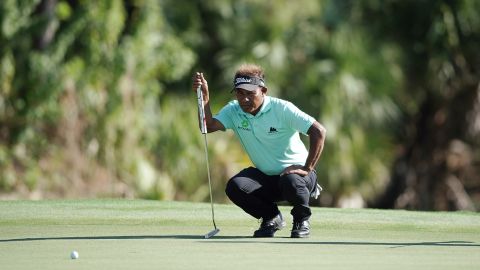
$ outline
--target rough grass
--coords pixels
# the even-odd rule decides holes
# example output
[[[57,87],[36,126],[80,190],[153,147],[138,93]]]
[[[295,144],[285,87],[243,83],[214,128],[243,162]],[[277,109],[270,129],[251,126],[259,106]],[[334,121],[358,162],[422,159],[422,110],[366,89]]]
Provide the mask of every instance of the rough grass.
[[[233,205],[215,205],[216,222],[221,231],[213,239],[203,239],[203,235],[213,229],[209,204],[181,202],[166,202],[135,200],[56,200],[52,201],[0,201],[0,269],[243,269],[434,269],[480,269],[480,214],[470,212],[419,212],[390,210],[313,208],[312,225],[312,236],[308,239],[289,239],[290,225],[271,239],[257,239],[249,237],[259,224]],[[287,222],[291,224],[290,207],[281,207]],[[68,256],[72,250],[77,250],[81,257],[72,261]]]

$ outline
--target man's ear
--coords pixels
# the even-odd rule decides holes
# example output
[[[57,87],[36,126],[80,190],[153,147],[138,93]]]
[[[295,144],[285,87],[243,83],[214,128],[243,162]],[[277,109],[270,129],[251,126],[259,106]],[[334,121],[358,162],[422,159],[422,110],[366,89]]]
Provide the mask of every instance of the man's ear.
[[[267,87],[262,87],[261,92],[262,90],[262,95],[265,95],[267,93],[268,89]]]

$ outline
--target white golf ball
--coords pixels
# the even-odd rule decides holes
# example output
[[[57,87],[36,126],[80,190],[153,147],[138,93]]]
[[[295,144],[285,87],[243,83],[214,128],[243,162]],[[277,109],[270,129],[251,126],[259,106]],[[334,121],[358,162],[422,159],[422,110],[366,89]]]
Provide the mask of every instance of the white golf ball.
[[[71,259],[78,259],[79,257],[79,255],[77,251],[72,251],[70,255]]]

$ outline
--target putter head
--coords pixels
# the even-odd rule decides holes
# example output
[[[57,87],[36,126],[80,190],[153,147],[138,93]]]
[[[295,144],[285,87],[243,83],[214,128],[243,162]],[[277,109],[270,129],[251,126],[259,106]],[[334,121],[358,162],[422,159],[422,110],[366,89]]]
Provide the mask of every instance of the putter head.
[[[220,230],[217,228],[215,228],[215,229],[205,235],[204,238],[207,239],[212,237],[217,234]]]

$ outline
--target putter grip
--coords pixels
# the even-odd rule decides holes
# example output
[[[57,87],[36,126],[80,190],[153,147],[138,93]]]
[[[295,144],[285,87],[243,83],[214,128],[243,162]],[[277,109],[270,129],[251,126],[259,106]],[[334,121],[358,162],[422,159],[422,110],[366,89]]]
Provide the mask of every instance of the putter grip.
[[[201,133],[204,134],[208,133],[207,132],[206,121],[204,107],[203,97],[203,93],[201,89],[201,85],[200,84],[197,88],[197,100],[199,117]]]

